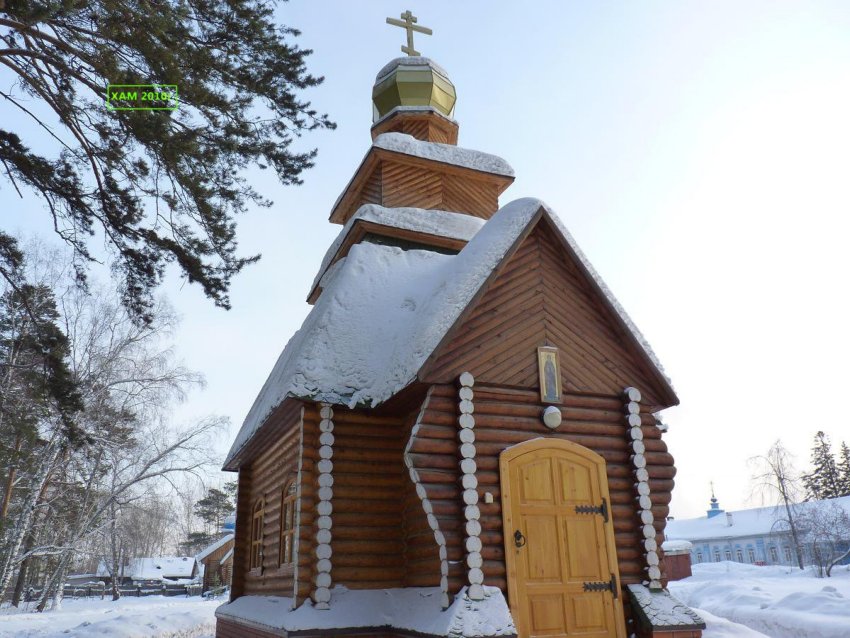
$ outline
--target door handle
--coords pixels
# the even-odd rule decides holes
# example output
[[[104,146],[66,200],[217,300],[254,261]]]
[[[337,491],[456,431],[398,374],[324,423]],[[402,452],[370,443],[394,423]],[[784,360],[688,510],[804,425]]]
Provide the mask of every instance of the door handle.
[[[522,534],[520,530],[515,530],[514,536],[515,546],[518,548],[525,546],[527,541],[523,534]]]

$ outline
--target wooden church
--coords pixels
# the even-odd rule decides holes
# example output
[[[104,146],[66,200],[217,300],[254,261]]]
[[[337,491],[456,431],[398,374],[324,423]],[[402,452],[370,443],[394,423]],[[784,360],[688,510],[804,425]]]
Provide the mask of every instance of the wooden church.
[[[580,251],[556,214],[538,199],[520,199],[499,207],[499,197],[514,179],[512,168],[499,157],[457,147],[458,125],[453,118],[456,91],[443,68],[412,50],[412,30],[422,30],[408,11],[399,22],[408,28],[408,56],[393,60],[379,72],[373,90],[372,145],[330,212],[330,221],[342,225],[308,293],[312,311],[284,349],[243,424],[223,468],[239,474],[231,600],[217,611],[217,638],[288,636],[544,636],[697,638],[703,625],[699,617],[667,594],[661,545],[675,471],[656,413],[679,402],[652,351]]]

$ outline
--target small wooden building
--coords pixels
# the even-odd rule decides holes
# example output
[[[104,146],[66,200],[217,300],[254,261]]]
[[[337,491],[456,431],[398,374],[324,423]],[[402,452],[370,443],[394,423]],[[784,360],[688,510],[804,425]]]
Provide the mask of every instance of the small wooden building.
[[[230,585],[230,566],[229,559],[232,555],[234,544],[234,535],[230,533],[223,535],[195,556],[196,561],[203,566],[202,592],[206,592],[212,588]]]
[[[513,171],[502,158],[456,147],[458,125],[452,118],[455,92],[444,70],[424,57],[396,58],[377,75],[372,145],[331,211],[330,221],[343,225],[308,293],[311,313],[287,345],[258,396],[226,460],[225,470],[238,472],[238,499],[231,602],[218,610],[217,637],[352,634],[374,636],[582,636],[673,635],[673,628],[653,625],[637,608],[666,597],[661,543],[676,470],[655,414],[679,401],[653,353],[550,208],[539,200],[521,199],[499,208],[499,196],[514,181]],[[678,623],[675,636],[699,636],[700,620],[692,615]]]

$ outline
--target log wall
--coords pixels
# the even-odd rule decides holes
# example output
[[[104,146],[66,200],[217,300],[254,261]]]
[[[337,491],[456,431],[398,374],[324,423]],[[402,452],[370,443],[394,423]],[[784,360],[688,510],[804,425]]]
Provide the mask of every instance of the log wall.
[[[256,594],[286,596],[292,596],[294,584],[294,566],[279,564],[281,493],[286,481],[296,477],[301,429],[301,403],[289,401],[282,404],[269,418],[264,426],[275,431],[276,436],[266,449],[255,457],[249,464],[240,468],[236,529],[234,552],[233,597]],[[259,498],[265,498],[265,509],[263,531],[263,553],[262,568],[250,570],[251,519],[253,506]]]
[[[542,407],[537,390],[523,390],[483,385],[476,382],[474,390],[477,477],[481,518],[485,584],[501,588],[507,594],[499,469],[499,453],[508,447],[538,437],[563,438],[587,447],[601,455],[606,460],[617,554],[622,584],[642,582],[646,577],[631,462],[621,397],[572,393],[564,396],[562,425],[554,432],[544,426],[541,419]],[[415,445],[410,449],[446,538],[449,561],[462,561],[465,555],[463,544],[464,536],[457,439],[457,390],[452,384],[434,387]],[[668,452],[651,413],[641,414],[645,427],[644,436],[658,545],[662,543],[675,472],[672,456]],[[466,583],[462,564],[450,568],[450,592],[454,593]],[[484,503],[484,494],[493,494],[493,504]]]
[[[403,488],[405,430],[402,418],[377,416],[367,411],[353,411],[334,406],[333,480],[332,572],[333,584],[342,584],[353,589],[368,589],[400,587],[405,585],[403,522],[405,503]]]
[[[538,388],[537,346],[558,346],[563,387],[565,391],[610,395],[617,395],[628,385],[639,387],[648,405],[660,406],[663,402],[660,389],[644,363],[629,345],[618,324],[602,305],[590,284],[562,246],[547,222],[541,221],[523,241],[464,319],[428,362],[423,380],[432,383],[452,383],[464,371],[470,371],[477,381],[515,387]]]

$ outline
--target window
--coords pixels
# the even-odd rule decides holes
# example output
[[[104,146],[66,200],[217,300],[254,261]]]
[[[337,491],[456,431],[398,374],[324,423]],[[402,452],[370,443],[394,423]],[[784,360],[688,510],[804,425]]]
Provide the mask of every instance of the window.
[[[785,546],[787,547],[784,547],[784,551],[785,559],[786,563],[790,564],[792,561],[791,555],[791,551],[790,547]]]
[[[702,563],[702,552],[697,552],[697,563]]]
[[[261,569],[263,560],[263,536],[264,514],[264,499],[259,499],[255,504],[252,511],[251,538],[250,569]]]
[[[748,556],[748,562],[750,563],[754,563],[755,561],[755,553],[753,548],[748,548],[747,552]]]
[[[779,559],[778,558],[778,553],[776,547],[772,546],[770,547],[769,548],[769,553],[770,559],[772,563],[777,563]]]
[[[292,564],[294,560],[294,543],[295,521],[297,494],[296,484],[294,480],[291,480],[286,483],[281,493],[281,518],[280,531],[279,562],[280,566]]]
[[[743,552],[741,549],[737,549],[739,550],[736,550],[736,554],[737,562],[742,563],[743,563]]]
[[[731,550],[727,549],[724,553],[726,562],[727,561],[731,561],[732,559],[732,557]]]
[[[715,550],[714,553],[714,558],[715,562],[720,562],[720,555],[719,550]]]

